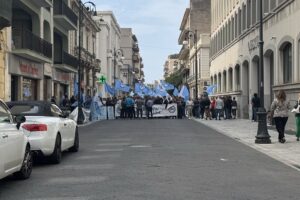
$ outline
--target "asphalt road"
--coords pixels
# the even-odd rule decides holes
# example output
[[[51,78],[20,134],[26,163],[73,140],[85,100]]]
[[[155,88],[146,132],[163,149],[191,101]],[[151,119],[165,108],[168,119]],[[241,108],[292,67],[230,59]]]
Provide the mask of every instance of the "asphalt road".
[[[157,200],[267,200],[300,199],[300,174],[295,170],[200,124],[190,120],[177,120],[163,119],[161,120],[129,120],[103,121],[80,129],[81,148],[79,153],[64,153],[62,163],[58,165],[51,165],[43,163],[36,164],[31,179],[24,181],[18,181],[10,177],[0,181],[0,200],[28,200]]]

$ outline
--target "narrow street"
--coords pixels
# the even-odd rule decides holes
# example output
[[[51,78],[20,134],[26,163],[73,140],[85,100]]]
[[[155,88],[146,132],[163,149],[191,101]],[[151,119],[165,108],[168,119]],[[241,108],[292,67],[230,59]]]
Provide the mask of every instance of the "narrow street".
[[[234,199],[299,199],[300,191],[297,184],[300,180],[300,174],[295,170],[200,124],[190,120],[175,120],[164,119],[160,120],[126,120],[104,121],[80,128],[81,142],[80,153],[64,153],[62,163],[58,165],[36,164],[31,179],[24,181],[18,181],[10,177],[0,181],[0,200],[6,200],[28,199],[35,200],[82,200],[129,200],[138,199],[165,200]]]

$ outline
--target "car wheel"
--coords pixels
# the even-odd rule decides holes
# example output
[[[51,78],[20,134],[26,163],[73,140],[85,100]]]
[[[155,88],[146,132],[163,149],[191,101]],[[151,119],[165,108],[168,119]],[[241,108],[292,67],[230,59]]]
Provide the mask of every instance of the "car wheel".
[[[58,134],[56,138],[56,140],[53,153],[52,154],[50,157],[50,159],[51,163],[55,164],[59,164],[61,161],[62,154],[61,149],[61,138],[59,134]]]
[[[75,135],[74,144],[69,150],[72,152],[78,152],[79,150],[79,136],[78,129],[76,126]]]
[[[30,148],[28,145],[26,148],[24,157],[21,169],[18,172],[14,173],[15,177],[17,177],[19,179],[28,179],[30,176],[32,171],[33,163],[32,154],[30,150]]]

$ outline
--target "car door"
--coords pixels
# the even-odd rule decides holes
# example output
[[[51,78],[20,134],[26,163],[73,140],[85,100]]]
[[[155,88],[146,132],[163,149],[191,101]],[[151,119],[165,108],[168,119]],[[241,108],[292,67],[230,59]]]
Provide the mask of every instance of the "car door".
[[[17,167],[22,163],[23,157],[22,153],[23,143],[24,137],[22,131],[18,130],[16,126],[13,122],[12,117],[10,113],[7,109],[4,104],[0,102],[0,126],[1,148],[1,153],[4,172],[8,172],[15,169]]]
[[[58,120],[57,120],[59,124],[58,126],[59,126],[62,139],[62,146],[63,150],[69,147],[72,139],[71,138],[70,124],[67,118],[61,117],[63,116],[63,112],[54,104],[52,104],[51,107],[51,111]]]

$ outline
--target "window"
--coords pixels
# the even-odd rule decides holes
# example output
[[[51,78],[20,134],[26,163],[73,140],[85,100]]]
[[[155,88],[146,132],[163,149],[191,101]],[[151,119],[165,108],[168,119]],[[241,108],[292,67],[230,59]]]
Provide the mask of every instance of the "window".
[[[283,79],[284,83],[291,83],[292,81],[292,47],[291,43],[289,43],[285,45],[286,46],[282,49],[283,57]]]
[[[255,15],[257,15],[257,11],[258,9],[256,5],[256,0],[254,0],[252,4],[252,25],[256,24],[257,20],[257,16]]]
[[[270,0],[270,10],[271,10],[275,9],[276,5],[276,0]]]
[[[8,111],[0,104],[0,123],[10,123],[11,121],[11,117]]]

